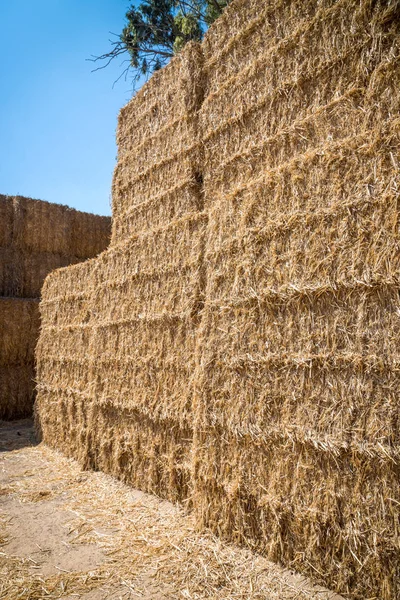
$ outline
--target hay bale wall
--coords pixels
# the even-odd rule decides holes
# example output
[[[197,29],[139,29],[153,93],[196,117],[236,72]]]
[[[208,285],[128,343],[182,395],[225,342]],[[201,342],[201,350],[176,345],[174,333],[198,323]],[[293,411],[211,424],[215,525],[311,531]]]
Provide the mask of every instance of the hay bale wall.
[[[296,2],[235,0],[210,30],[201,46],[191,45],[165,69],[157,73],[121,113],[118,132],[119,160],[113,183],[114,222],[111,247],[96,259],[51,274],[46,280],[41,307],[43,326],[37,353],[39,386],[38,417],[45,441],[79,459],[85,466],[103,469],[140,488],[193,506],[200,524],[312,576],[334,589],[358,599],[372,597],[393,600],[400,595],[399,510],[399,250],[398,211],[399,194],[400,22],[398,3],[348,0]]]
[[[203,57],[197,44],[189,44],[181,54],[164,69],[154,74],[151,80],[120,112],[117,135],[118,151],[118,161],[113,178],[113,226],[112,243],[119,243],[137,233],[149,231],[190,214],[194,215],[199,212],[199,198],[196,177],[199,167],[197,160],[200,141],[197,134],[197,109],[202,101],[203,87],[201,66]]]
[[[344,1],[266,3],[238,2],[233,20],[228,12],[209,33],[204,44],[204,67],[207,73],[207,92],[200,113],[200,126],[204,136],[205,196],[209,219],[205,258],[207,269],[206,303],[201,328],[201,377],[197,380],[194,503],[200,522],[227,537],[255,547],[270,557],[323,580],[332,588],[357,598],[394,598],[400,596],[399,528],[399,280],[400,254],[398,222],[399,210],[399,14],[394,4]]]
[[[42,306],[42,333],[38,350],[39,399],[37,404],[45,440],[80,458],[83,463],[116,474],[140,488],[176,500],[187,499],[191,463],[189,454],[193,435],[191,386],[187,384],[195,373],[196,334],[202,290],[201,270],[204,248],[205,219],[201,183],[198,178],[196,112],[201,100],[201,87],[197,75],[202,72],[198,45],[189,45],[166,69],[157,74],[121,112],[119,127],[119,160],[113,183],[113,234],[111,247],[92,262],[54,273],[46,280]],[[82,270],[90,270],[84,290],[80,288]]]
[[[39,332],[39,313],[38,300],[44,279],[54,269],[76,263],[96,255],[109,244],[111,229],[111,219],[79,212],[56,204],[20,197],[0,196],[0,410],[0,419],[17,418],[31,414],[34,396],[34,351]]]
[[[111,222],[110,218],[80,212],[61,205],[20,197],[0,196],[0,296],[32,298],[40,297],[41,289],[45,278],[50,271],[96,256],[107,247],[110,239]]]

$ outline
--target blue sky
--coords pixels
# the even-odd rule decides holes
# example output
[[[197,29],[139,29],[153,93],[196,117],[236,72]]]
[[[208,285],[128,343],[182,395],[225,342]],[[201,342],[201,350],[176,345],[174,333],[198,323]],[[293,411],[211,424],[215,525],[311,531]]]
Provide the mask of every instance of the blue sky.
[[[102,214],[111,214],[110,203],[111,180],[116,158],[115,133],[119,109],[132,97],[132,81],[120,81],[113,87],[113,83],[123,69],[118,59],[105,69],[92,74],[93,64],[85,60],[92,55],[99,55],[109,50],[109,32],[121,32],[126,10],[132,2],[126,0],[0,0],[0,82],[0,194],[23,195],[68,205],[80,210]]]

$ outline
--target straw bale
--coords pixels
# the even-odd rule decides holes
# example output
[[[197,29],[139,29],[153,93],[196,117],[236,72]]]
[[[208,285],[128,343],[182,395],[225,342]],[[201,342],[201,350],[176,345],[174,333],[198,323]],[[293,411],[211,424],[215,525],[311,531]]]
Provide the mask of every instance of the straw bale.
[[[126,407],[116,406],[111,402],[93,402],[91,398],[73,391],[47,389],[40,392],[37,404],[37,410],[40,414],[40,429],[45,440],[52,439],[52,445],[67,455],[76,459],[87,469],[101,470],[114,475],[126,482],[137,486],[139,481],[142,490],[178,501],[187,498],[190,475],[190,462],[188,458],[192,433],[190,428],[180,429],[173,420],[158,422]]]
[[[19,271],[20,275],[18,279],[20,286],[19,288],[21,297],[40,297],[43,283],[47,275],[52,271],[59,268],[76,263],[80,260],[78,257],[69,255],[46,253],[29,254],[24,252],[19,254]]]
[[[39,385],[41,390],[56,386],[62,379],[65,389],[79,389],[88,391],[92,384],[93,370],[93,365],[90,357],[93,335],[92,327],[88,324],[90,320],[92,307],[91,299],[93,292],[93,267],[96,260],[93,259],[67,268],[56,270],[48,276],[43,287],[43,300],[40,305],[41,321],[41,333],[36,350],[36,366]]]
[[[0,350],[0,365],[15,364],[24,364],[32,361],[33,354],[39,332],[39,302],[36,300],[30,300],[10,298],[0,298],[0,321],[1,325]]]
[[[68,218],[70,222],[70,229],[68,237],[68,255],[77,257],[79,260],[91,258],[101,253],[109,244],[111,233],[111,222],[109,217],[101,216],[69,209]]]
[[[158,493],[173,500],[187,498],[190,473],[190,451],[193,428],[189,380],[195,371],[196,328],[202,297],[202,266],[206,217],[203,211],[202,181],[198,174],[196,108],[201,96],[199,77],[200,54],[197,45],[191,45],[161,73],[156,75],[121,113],[118,133],[119,157],[113,185],[114,228],[112,246],[95,260],[54,273],[47,279],[43,290],[42,315],[42,332],[37,351],[39,394],[37,408],[43,438],[52,445],[60,445],[82,462],[119,476],[144,489]]]
[[[0,295],[7,297],[34,298],[40,297],[43,283],[47,275],[52,271],[59,268],[79,262],[79,258],[75,256],[44,252],[45,253],[31,253],[25,250],[21,251],[10,245],[10,247],[0,248]]]
[[[0,298],[0,419],[19,418],[31,414],[34,398],[34,350],[39,333],[39,304],[37,300],[30,300],[10,298]]]
[[[16,261],[16,251],[11,247],[0,247],[0,297],[4,296],[15,297],[20,296],[21,285],[19,279],[19,270]]]
[[[354,598],[375,597],[393,599],[399,595],[400,567],[396,532],[399,516],[398,452],[399,336],[399,243],[397,230],[399,191],[399,21],[390,3],[340,1],[331,5],[317,3],[273,3],[254,17],[258,27],[253,29],[248,16],[252,3],[237,3],[234,19],[247,18],[234,35],[229,12],[209,33],[204,48],[208,87],[198,120],[203,135],[205,207],[209,215],[204,259],[207,267],[205,305],[199,336],[201,350],[195,396],[194,487],[193,504],[201,524],[324,581],[329,586]],[[276,41],[266,45],[264,39],[269,29]],[[292,18],[298,8],[306,19]]]
[[[110,217],[102,217],[76,211],[67,207],[21,197],[0,196],[1,233],[0,238],[0,296],[34,298],[39,296],[45,278],[49,272],[97,255],[107,247],[110,238],[111,222]]]
[[[197,137],[197,108],[202,99],[201,54],[198,44],[188,45],[167,67],[155,75],[120,113],[117,137],[118,147],[118,162],[113,179],[113,243],[117,243],[136,233],[156,227],[199,210],[195,179],[196,171],[195,167],[199,141]]]
[[[42,330],[37,350],[37,363],[39,398],[37,406],[41,430],[46,442],[64,448],[63,435],[68,437],[68,452],[85,464],[101,468],[136,485],[174,500],[187,498],[190,473],[190,443],[193,433],[189,380],[195,371],[196,328],[201,294],[199,275],[204,248],[205,217],[202,212],[169,222],[165,225],[134,236],[111,247],[97,258],[53,273],[46,279],[41,306]],[[111,453],[107,450],[110,435],[115,450]],[[136,457],[133,463],[125,459],[128,453]],[[42,419],[44,412],[52,414]],[[66,414],[74,415],[67,421]]]
[[[37,253],[49,253],[67,256],[73,255],[79,258],[90,258],[95,256],[107,246],[109,241],[111,221],[109,217],[103,217],[77,211],[68,207],[42,201],[17,196],[13,199],[14,209],[13,243],[14,247],[30,254]]]
[[[34,362],[23,365],[14,365],[0,366],[0,419],[11,420],[22,418],[31,415],[35,397],[35,373]]]
[[[68,235],[70,231],[67,208],[60,205],[52,204],[23,197],[17,197],[13,198],[14,208],[13,246],[19,249],[37,253],[45,251],[50,252],[57,252],[65,254],[68,252]]]
[[[244,435],[237,437],[226,430],[215,427],[208,430],[205,436],[200,429],[196,454],[196,465],[198,493],[194,500],[200,524],[212,527],[220,536],[246,544],[274,560],[285,563],[302,572],[308,571],[313,578],[325,579],[333,589],[341,589],[352,598],[397,598],[399,577],[397,536],[398,510],[395,499],[400,497],[398,463],[344,448],[339,452],[331,452],[327,444],[315,445],[313,438],[307,444],[297,440],[275,438],[264,443]]]
[[[40,298],[43,283],[47,275],[55,269],[78,262],[84,257],[93,256],[103,250],[110,239],[111,219],[77,212],[66,207],[21,197],[0,196],[0,215],[1,219],[0,244],[0,359],[1,372],[0,393],[0,418],[14,418],[31,415],[34,396],[34,352],[39,332],[39,313],[37,300],[25,300],[25,298]],[[52,364],[53,370],[48,371],[48,377],[58,377],[62,371],[59,364],[62,353],[57,364]]]

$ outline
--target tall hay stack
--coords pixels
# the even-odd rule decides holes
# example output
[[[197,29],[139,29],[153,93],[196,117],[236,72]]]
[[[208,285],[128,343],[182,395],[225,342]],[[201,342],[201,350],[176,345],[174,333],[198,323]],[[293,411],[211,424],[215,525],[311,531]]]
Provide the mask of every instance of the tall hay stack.
[[[197,45],[189,45],[167,68],[158,73],[121,112],[118,131],[119,159],[113,181],[113,233],[111,247],[92,262],[52,274],[46,281],[41,309],[42,333],[37,353],[39,385],[38,411],[45,440],[80,459],[82,463],[116,475],[138,487],[174,500],[187,499],[191,464],[190,453],[193,430],[192,402],[190,381],[195,371],[196,330],[202,298],[200,274],[204,249],[205,219],[201,186],[198,175],[197,109],[201,100],[201,56]],[[88,284],[80,288],[81,272],[87,270]]]
[[[155,73],[151,79],[129,103],[120,112],[117,136],[118,150],[118,161],[113,178],[113,225],[112,244],[119,244],[133,235],[162,228],[188,215],[196,215],[199,211],[199,198],[196,174],[199,170],[198,159],[200,142],[197,131],[197,111],[203,98],[202,57],[200,46],[190,42],[179,56],[164,69]]]
[[[111,231],[111,219],[83,213],[56,204],[20,197],[0,196],[0,419],[19,418],[31,414],[34,396],[34,351],[39,333],[39,320],[38,300],[44,280],[48,273],[55,269],[96,255],[108,245]]]
[[[399,4],[363,0],[283,1],[235,0],[210,30],[201,46],[191,45],[165,69],[157,73],[121,113],[118,133],[119,159],[113,182],[113,231],[111,248],[94,260],[52,273],[46,281],[41,308],[43,327],[37,353],[39,379],[38,416],[46,442],[79,459],[85,466],[103,469],[143,489],[193,506],[199,522],[225,537],[250,546],[357,599],[372,597],[393,600],[400,595],[399,485],[399,234],[398,230],[400,105]]]
[[[207,90],[199,118],[204,141],[206,209],[209,215],[205,257],[207,287],[201,337],[200,377],[197,381],[194,462],[194,505],[200,522],[224,536],[249,545],[276,560],[322,580],[331,587],[355,598],[375,597],[392,599],[400,597],[399,469],[400,413],[399,345],[400,321],[399,286],[400,248],[398,222],[399,200],[400,16],[398,4],[363,1],[262,2],[249,0],[235,3],[209,32],[203,45]]]

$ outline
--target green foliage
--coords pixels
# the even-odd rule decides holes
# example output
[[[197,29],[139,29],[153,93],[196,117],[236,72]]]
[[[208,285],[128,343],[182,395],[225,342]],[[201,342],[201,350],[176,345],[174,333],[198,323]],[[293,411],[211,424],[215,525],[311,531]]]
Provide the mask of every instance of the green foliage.
[[[223,10],[231,0],[144,0],[137,6],[131,5],[126,14],[126,24],[116,41],[112,42],[113,48],[110,52],[94,59],[107,61],[101,68],[105,67],[116,57],[127,53],[129,57],[129,65],[125,70],[122,75],[132,71],[134,81],[138,80],[143,76],[148,76],[153,72],[161,68],[191,40],[200,41],[209,25],[222,14]]]

